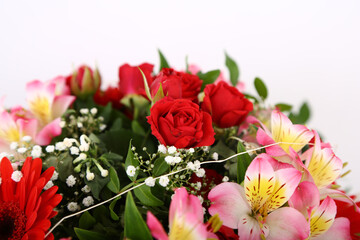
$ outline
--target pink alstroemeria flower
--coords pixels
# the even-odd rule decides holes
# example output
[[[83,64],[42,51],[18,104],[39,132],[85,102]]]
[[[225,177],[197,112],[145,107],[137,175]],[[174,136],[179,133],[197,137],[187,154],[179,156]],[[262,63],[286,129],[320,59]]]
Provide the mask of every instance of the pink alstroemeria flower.
[[[63,93],[64,90],[59,90],[57,85],[57,81],[54,80],[47,83],[42,82],[37,80],[35,80],[26,84],[27,100],[30,111],[39,122],[39,130],[35,140],[36,144],[45,145],[50,143],[52,138],[61,134],[60,122],[60,118],[62,115],[73,102],[76,98],[74,96],[66,95],[56,95]]]
[[[37,124],[37,119],[29,119],[17,117],[10,113],[4,110],[0,113],[0,151],[4,151],[6,152],[10,150],[9,146],[13,142],[20,142],[24,136],[29,136],[34,139],[36,134]]]
[[[272,156],[277,158],[278,160],[287,162],[289,158],[288,157],[291,148],[296,152],[298,152],[312,139],[314,135],[308,128],[303,125],[295,125],[290,121],[288,117],[278,110],[274,110],[271,115],[271,125],[269,130],[261,123],[262,128],[259,128],[257,132],[257,139],[258,143],[265,146],[271,144],[278,143],[280,144],[266,148],[266,153]],[[279,158],[285,156],[285,158]]]
[[[244,187],[238,184],[229,182],[220,184],[211,190],[208,197],[213,202],[209,210],[211,215],[218,214],[224,225],[231,228],[238,228],[239,239],[250,240],[264,239],[271,240],[306,239],[309,235],[310,230],[307,222],[303,215],[295,209],[290,207],[282,207],[292,195],[299,183],[301,178],[301,173],[289,164],[281,163],[266,154],[261,154],[252,161],[247,170],[245,176]]]
[[[337,212],[337,208],[334,200],[328,196],[320,203],[320,194],[318,188],[314,183],[305,181],[301,182],[288,202],[290,206],[296,209],[302,213],[307,220],[310,227],[310,235],[308,239],[315,240],[334,240],[339,239],[346,240],[351,239],[350,232],[350,223],[348,219],[343,217],[335,218]]]
[[[163,227],[157,218],[149,211],[147,214],[147,224],[150,230],[153,237],[159,240],[175,240],[179,239],[190,240],[199,240],[203,239],[206,240],[210,236],[213,238],[218,239],[215,235],[207,232],[206,226],[203,222],[203,213],[202,206],[199,199],[196,196],[188,194],[186,189],[184,187],[176,190],[171,202],[169,212],[169,236],[165,231]]]

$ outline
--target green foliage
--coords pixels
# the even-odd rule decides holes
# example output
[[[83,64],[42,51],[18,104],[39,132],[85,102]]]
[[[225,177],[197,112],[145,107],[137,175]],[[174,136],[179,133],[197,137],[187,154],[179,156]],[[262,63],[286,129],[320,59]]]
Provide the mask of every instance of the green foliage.
[[[230,80],[233,86],[235,86],[237,85],[240,74],[240,72],[236,62],[226,53],[225,52],[226,59],[225,63],[229,71],[230,75]]]
[[[301,106],[298,114],[293,112],[289,114],[289,119],[295,124],[304,124],[309,120],[310,116],[310,109],[307,103],[305,101]]]
[[[129,192],[127,195],[125,206],[125,212],[124,219],[125,227],[124,225],[125,230],[124,234],[126,238],[133,239],[145,240],[152,239],[150,232],[147,226],[137,208],[135,204],[131,193]]]
[[[131,150],[132,148],[132,142],[130,139],[129,144],[127,156],[125,162],[125,171],[129,165],[131,165],[135,167],[139,166],[139,162],[135,159],[133,151]],[[137,177],[138,173],[138,171],[136,171],[135,175],[131,177],[129,175],[130,180],[135,181]]]
[[[199,72],[198,71],[197,76],[203,81],[201,89],[202,92],[206,85],[214,83],[219,76],[220,74],[220,70],[213,70],[205,73]]]
[[[91,173],[92,171],[95,175],[95,177],[93,180],[89,181],[85,178],[84,179],[85,183],[90,187],[92,194],[97,200],[100,200],[100,193],[103,189],[108,183],[110,179],[109,175],[105,177],[102,177],[100,173],[100,172],[96,166],[95,166],[91,168]]]
[[[292,105],[291,105],[284,103],[279,103],[274,106],[279,109],[281,112],[290,111],[292,110]]]
[[[61,153],[58,158],[58,167],[59,179],[64,182],[66,181],[67,177],[71,175],[75,175],[73,163],[72,164],[73,159],[68,152],[63,152],[65,153]]]
[[[106,235],[102,234],[98,232],[90,231],[78,228],[74,228],[75,232],[77,236],[80,240],[103,240],[107,238]]]
[[[150,187],[146,185],[143,185],[139,187],[133,190],[133,191],[135,195],[140,201],[143,204],[147,206],[161,206],[164,204],[161,200],[157,198],[152,194],[151,189]]]
[[[94,225],[96,223],[96,219],[87,211],[85,212],[81,215],[81,216],[79,220],[79,228],[86,229],[91,229]]]
[[[239,141],[238,144],[237,149],[237,153],[241,153],[244,152],[244,154],[237,156],[237,181],[239,184],[243,182],[244,181],[245,173],[252,160],[249,154],[245,152],[247,151],[246,150],[243,144]]]
[[[170,67],[166,59],[163,54],[160,50],[159,48],[158,51],[160,59],[160,67],[159,71],[160,71],[164,68],[168,68]]]
[[[116,194],[119,193],[120,189],[120,181],[117,174],[116,170],[112,167],[109,170],[109,176],[110,180],[107,184],[107,188],[112,191],[112,192]]]
[[[264,82],[259,78],[255,78],[254,83],[255,88],[259,96],[264,100],[266,99],[268,95],[268,91],[266,86]]]
[[[161,158],[156,159],[154,163],[153,175],[156,177],[161,175],[165,173],[169,170],[169,165],[165,162],[164,157],[159,157]]]

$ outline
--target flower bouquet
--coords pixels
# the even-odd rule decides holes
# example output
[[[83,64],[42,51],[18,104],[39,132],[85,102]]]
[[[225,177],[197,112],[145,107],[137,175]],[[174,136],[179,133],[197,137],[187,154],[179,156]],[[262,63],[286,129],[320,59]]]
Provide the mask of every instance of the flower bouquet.
[[[304,125],[311,114],[305,102],[297,112],[290,104],[280,103],[271,106],[266,102],[268,91],[260,77],[253,81],[258,95],[246,94],[244,84],[238,81],[239,71],[236,62],[226,54],[226,65],[230,74],[228,80],[220,70],[203,72],[196,66],[186,64],[185,70],[177,71],[170,67],[160,50],[160,70],[154,74],[154,65],[146,63],[136,66],[125,64],[119,67],[119,84],[102,91],[100,72],[83,65],[66,77],[60,76],[45,82],[35,80],[26,85],[27,107],[18,106],[7,109],[1,107],[0,124],[0,144],[1,148],[0,179],[0,239],[79,239],[83,240],[114,239],[274,239],[360,239],[360,204],[337,185],[336,180],[343,175],[344,163],[334,153],[331,146],[317,132]]]

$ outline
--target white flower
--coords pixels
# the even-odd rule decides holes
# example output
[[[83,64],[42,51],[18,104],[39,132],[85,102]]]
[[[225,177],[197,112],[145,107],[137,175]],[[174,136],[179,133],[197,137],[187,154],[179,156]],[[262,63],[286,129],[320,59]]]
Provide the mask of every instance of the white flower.
[[[67,206],[68,210],[72,212],[74,212],[80,209],[79,205],[75,202],[70,202]]]
[[[151,187],[155,186],[155,179],[152,177],[147,177],[149,178],[145,179],[145,183],[147,186]]]
[[[91,190],[89,186],[87,185],[85,185],[82,189],[81,187],[81,191],[85,193],[89,193]]]
[[[54,171],[53,176],[52,174],[51,180],[54,181],[58,179],[58,175],[59,175],[57,171]]]
[[[202,185],[202,183],[200,182],[196,182],[196,187],[194,187],[198,190],[200,190]]]
[[[92,108],[90,111],[92,115],[96,115],[98,111],[97,108]]]
[[[104,121],[104,117],[103,116],[99,116],[101,117],[98,117],[99,122],[100,121]]]
[[[194,153],[195,152],[194,148],[190,148],[188,151],[190,152],[188,153]]]
[[[164,187],[166,187],[168,185],[169,181],[169,180],[168,176],[161,176],[159,180],[159,184]]]
[[[14,171],[17,170],[20,163],[18,162],[14,163],[11,163],[12,167]]]
[[[171,154],[177,153],[176,152],[177,150],[175,146],[170,146],[168,149],[168,153]]]
[[[62,151],[66,149],[66,145],[62,142],[59,142],[55,144],[55,149],[59,151]]]
[[[90,140],[87,136],[83,134],[83,135],[80,136],[80,151],[87,152],[89,150],[90,144]]]
[[[84,198],[82,202],[85,207],[88,207],[94,204],[94,200],[91,196],[87,196],[89,197]]]
[[[11,142],[10,147],[11,150],[14,150],[18,148],[18,142]]]
[[[80,113],[84,115],[89,113],[89,109],[83,108],[81,110],[80,108]]]
[[[42,149],[39,145],[35,145],[32,149],[31,156],[34,158],[38,158],[40,157],[42,153]]]
[[[130,177],[131,177],[135,176],[136,172],[136,168],[132,165],[129,165],[126,170],[127,175]]]
[[[165,162],[170,165],[174,165],[174,157],[170,156],[166,156],[165,158]]]
[[[95,177],[95,174],[91,172],[87,172],[86,174],[86,178],[88,181],[92,181]]]
[[[84,153],[80,153],[80,154],[76,159],[75,158],[73,162],[78,162],[86,159],[87,157],[88,156]]]
[[[102,131],[105,130],[107,126],[106,124],[100,124],[99,128],[101,132]]]
[[[73,145],[71,144],[78,142],[73,138],[66,138],[63,140],[63,144],[68,148],[69,148]]]
[[[55,148],[54,145],[49,145],[45,148],[46,152],[50,153],[54,152]]]
[[[66,126],[66,122],[64,121],[60,121],[59,125],[62,129],[63,128]]]
[[[229,181],[229,177],[228,176],[224,176],[222,180],[224,182],[228,182]]]
[[[86,152],[89,150],[89,144],[81,144],[79,148],[81,150],[79,151]]]
[[[199,169],[201,166],[201,164],[199,160],[196,160],[194,161],[195,171],[199,170]]]
[[[50,182],[49,180],[45,186],[44,185],[44,190],[47,190],[54,186],[54,184],[50,179]]]
[[[27,142],[27,143],[31,142],[32,138],[33,137],[26,135],[28,136],[24,136],[22,139],[23,142]]]
[[[161,143],[158,147],[158,152],[165,154],[166,154],[167,150],[166,146],[165,146],[162,144]]]
[[[191,169],[189,170],[195,171],[195,166],[193,162],[188,162],[187,164],[187,168]]]
[[[83,126],[84,125],[80,122],[78,122],[77,125],[78,128],[82,128]]]
[[[66,182],[67,186],[69,187],[73,187],[76,183],[76,178],[72,175],[71,175],[67,177]]]
[[[173,160],[175,164],[180,163],[182,159],[179,157],[174,157]]]
[[[200,201],[201,205],[202,204],[204,200],[202,196],[199,195],[197,196]]]
[[[206,213],[206,208],[203,207],[202,209],[203,211],[203,215],[207,214]]]
[[[27,148],[23,147],[19,148],[17,150],[18,153],[23,154],[27,151]]]
[[[203,146],[203,151],[206,152],[207,152],[211,149],[210,148],[209,146],[205,146],[204,148]]]
[[[19,182],[23,176],[22,172],[17,170],[13,172],[11,176],[11,179],[16,182]]]
[[[215,152],[212,154],[212,158],[215,160],[218,160],[219,155],[217,155],[219,154]]]
[[[204,176],[205,174],[205,170],[202,168],[199,169],[195,172],[197,177],[201,177],[200,178]]]
[[[104,177],[108,176],[108,170],[106,170],[102,169],[101,172],[101,176]]]
[[[71,148],[70,146],[70,151],[71,155],[79,155],[79,151],[80,151],[78,147],[72,146]]]

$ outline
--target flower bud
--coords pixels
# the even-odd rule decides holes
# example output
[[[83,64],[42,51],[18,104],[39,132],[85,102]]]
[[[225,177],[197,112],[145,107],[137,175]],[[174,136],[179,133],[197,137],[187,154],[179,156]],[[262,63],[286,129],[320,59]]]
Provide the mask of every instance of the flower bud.
[[[67,78],[67,81],[70,86],[71,90],[72,93],[78,97],[84,99],[89,96],[94,94],[100,87],[101,81],[101,77],[97,68],[94,72],[89,66],[83,65],[78,68],[72,75]]]

